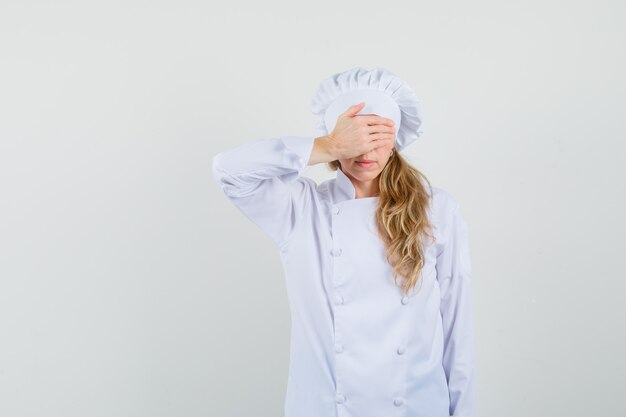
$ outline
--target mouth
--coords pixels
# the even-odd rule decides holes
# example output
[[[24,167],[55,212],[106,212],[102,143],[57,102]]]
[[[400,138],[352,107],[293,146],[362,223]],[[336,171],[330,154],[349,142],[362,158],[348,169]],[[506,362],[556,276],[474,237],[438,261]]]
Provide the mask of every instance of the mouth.
[[[355,161],[356,164],[361,167],[366,168],[373,166],[375,163],[375,161],[365,160],[361,160],[363,161]]]

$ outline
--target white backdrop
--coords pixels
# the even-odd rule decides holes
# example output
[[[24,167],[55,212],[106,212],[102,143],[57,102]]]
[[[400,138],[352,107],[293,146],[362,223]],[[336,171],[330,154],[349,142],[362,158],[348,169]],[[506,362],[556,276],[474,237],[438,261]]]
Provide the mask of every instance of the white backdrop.
[[[623,389],[626,385],[624,290],[625,211],[626,7],[624,2],[533,0],[522,2],[295,2],[117,1],[1,1],[0,12],[0,415],[9,417],[162,416],[282,416],[289,352],[289,312],[279,255],[267,238],[226,200],[211,178],[211,156],[257,137],[312,134],[309,98],[322,78],[355,66],[388,68],[410,83],[419,95],[424,112],[423,136],[403,154],[435,184],[460,200],[470,233],[476,316],[478,417],[623,416]],[[334,175],[318,164],[305,174],[321,181]]]

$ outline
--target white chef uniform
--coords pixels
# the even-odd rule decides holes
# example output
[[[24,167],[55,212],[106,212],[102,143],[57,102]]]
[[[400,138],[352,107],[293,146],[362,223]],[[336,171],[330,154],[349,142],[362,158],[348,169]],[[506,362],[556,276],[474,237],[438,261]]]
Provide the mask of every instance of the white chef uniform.
[[[467,229],[457,200],[441,188],[432,187],[429,217],[438,243],[428,245],[420,284],[407,296],[393,283],[391,267],[385,259],[383,243],[376,233],[374,217],[378,197],[355,198],[355,190],[349,178],[339,169],[336,177],[318,184],[312,179],[302,175],[310,158],[315,137],[287,136],[254,140],[216,155],[213,159],[213,177],[230,201],[269,236],[279,249],[285,274],[291,317],[291,350],[284,417],[475,417],[475,356],[472,314],[470,261]]]

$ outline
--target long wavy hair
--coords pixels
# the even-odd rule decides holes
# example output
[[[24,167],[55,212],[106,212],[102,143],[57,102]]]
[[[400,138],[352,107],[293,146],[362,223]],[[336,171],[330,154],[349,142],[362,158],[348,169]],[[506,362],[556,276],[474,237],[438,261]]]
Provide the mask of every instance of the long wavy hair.
[[[420,282],[418,290],[422,287],[420,277],[425,261],[425,253],[426,239],[430,238],[433,242],[435,238],[432,231],[433,226],[430,222],[427,213],[429,203],[429,196],[424,181],[432,191],[428,178],[400,155],[395,148],[387,163],[379,175],[379,198],[376,210],[376,224],[378,233],[384,243],[386,251],[386,258],[393,270],[393,281],[402,290],[405,295]],[[328,168],[332,171],[342,168],[340,162],[336,160],[327,163]],[[398,283],[399,276],[403,278],[402,283]]]

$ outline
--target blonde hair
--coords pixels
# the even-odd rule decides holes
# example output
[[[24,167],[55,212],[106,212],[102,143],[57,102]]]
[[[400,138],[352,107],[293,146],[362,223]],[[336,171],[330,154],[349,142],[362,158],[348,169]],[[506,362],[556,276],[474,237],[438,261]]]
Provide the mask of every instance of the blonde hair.
[[[405,296],[416,285],[419,280],[425,261],[425,238],[436,239],[431,231],[433,227],[428,218],[429,195],[423,181],[432,189],[430,183],[424,174],[412,166],[394,149],[386,165],[379,175],[379,199],[376,209],[376,224],[378,232],[385,246],[387,260],[392,267],[394,283],[401,288]],[[336,160],[328,163],[329,169],[333,170],[341,169],[340,161]],[[398,277],[404,278],[402,284],[398,284]]]

